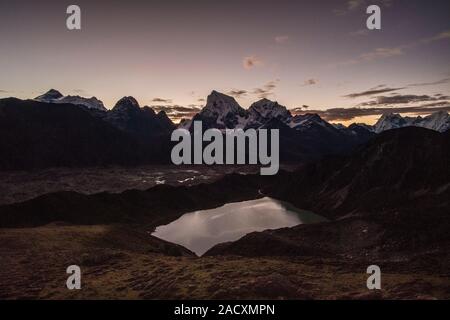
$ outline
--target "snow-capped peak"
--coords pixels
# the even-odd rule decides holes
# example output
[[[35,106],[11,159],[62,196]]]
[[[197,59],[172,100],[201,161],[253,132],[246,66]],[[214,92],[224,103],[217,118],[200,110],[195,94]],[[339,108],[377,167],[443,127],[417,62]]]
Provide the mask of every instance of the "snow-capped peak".
[[[374,126],[374,130],[377,134],[386,130],[394,129],[409,126],[416,126],[425,128],[441,132],[444,132],[450,129],[450,117],[448,113],[444,111],[439,111],[424,117],[403,117],[399,114],[384,114],[377,122]]]
[[[224,94],[213,90],[209,96],[207,97],[207,101],[206,105],[201,112],[202,114],[207,115],[215,113],[220,114],[226,116],[226,114],[230,112],[233,113],[238,113],[244,110],[237,102],[233,97]]]
[[[230,128],[244,128],[248,117],[248,112],[239,105],[233,97],[224,94],[213,90],[209,96],[208,95],[206,105],[199,114],[195,116],[195,120],[202,120],[204,123],[204,127],[211,128],[217,128],[221,129]]]
[[[273,101],[264,98],[254,103],[250,106],[249,110],[250,117],[249,122],[261,124],[261,125],[269,121],[274,118],[287,123],[292,116],[290,112],[283,106]]]
[[[388,113],[387,114],[383,114],[374,126],[375,133],[379,133],[383,131],[402,127],[408,125],[408,121],[401,116],[400,114]]]
[[[101,101],[95,97],[87,98],[82,97],[78,96],[70,96],[70,95],[64,97],[60,99],[60,103],[67,103],[84,106],[90,109],[95,109],[99,110],[106,111],[106,109],[102,101]]]
[[[450,117],[448,113],[444,111],[439,111],[420,119],[421,120],[418,125],[419,126],[434,130],[441,132],[444,132],[450,129]]]
[[[62,104],[64,103],[69,104],[78,105],[86,107],[90,109],[95,109],[103,111],[106,111],[102,101],[98,100],[96,97],[86,98],[79,96],[64,96],[58,91],[54,89],[50,89],[49,91],[35,98],[34,100],[41,102]]]
[[[292,128],[293,128],[297,130],[301,130],[305,128],[308,128],[315,124],[325,127],[333,127],[325,121],[317,114],[307,113],[308,114],[298,115],[294,116],[290,121],[288,125]]]

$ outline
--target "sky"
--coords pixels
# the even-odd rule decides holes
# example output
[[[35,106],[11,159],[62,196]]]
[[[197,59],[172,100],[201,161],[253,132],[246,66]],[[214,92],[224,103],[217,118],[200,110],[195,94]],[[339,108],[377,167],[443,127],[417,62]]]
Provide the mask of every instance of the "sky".
[[[242,107],[247,108],[262,97],[277,101],[295,113],[316,112],[329,121],[345,123],[358,122],[372,123],[383,113],[392,111],[410,115],[427,114],[437,110],[450,110],[450,1],[446,0],[345,0],[226,0],[94,1],[90,0],[26,1],[20,0],[12,1],[0,0],[0,97],[34,98],[53,87],[66,95],[96,96],[110,109],[122,96],[134,96],[142,106],[147,105],[167,112],[175,121],[190,116],[204,106],[207,95],[213,90],[233,95]],[[368,30],[366,26],[366,7],[375,3],[381,7],[381,30]],[[66,25],[66,7],[76,3],[81,9],[81,30],[67,30]]]

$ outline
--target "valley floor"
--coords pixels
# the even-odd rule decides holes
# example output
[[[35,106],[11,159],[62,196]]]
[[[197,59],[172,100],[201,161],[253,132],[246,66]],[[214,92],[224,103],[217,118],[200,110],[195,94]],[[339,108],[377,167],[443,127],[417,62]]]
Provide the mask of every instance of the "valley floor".
[[[266,257],[246,258],[234,256],[196,257],[186,249],[160,240],[151,236],[145,231],[130,226],[112,225],[77,226],[73,225],[50,224],[42,227],[19,229],[0,229],[0,299],[194,299],[392,299],[450,299],[450,279],[447,274],[436,273],[426,261],[420,268],[403,263],[398,264],[379,262],[382,269],[382,290],[375,292],[366,289],[366,263],[311,257],[296,258]],[[66,288],[66,268],[73,264],[80,265],[82,273],[82,289],[71,291]]]
[[[145,190],[159,184],[190,186],[196,184],[214,181],[232,172],[249,173],[256,173],[259,169],[255,166],[201,166],[147,165],[149,166],[125,167],[116,166],[104,167],[78,168],[54,168],[32,171],[0,171],[0,205],[25,201],[47,193],[63,191],[73,191],[85,194],[92,194],[102,192],[117,193],[132,189]],[[291,166],[283,166],[283,169],[289,169]]]

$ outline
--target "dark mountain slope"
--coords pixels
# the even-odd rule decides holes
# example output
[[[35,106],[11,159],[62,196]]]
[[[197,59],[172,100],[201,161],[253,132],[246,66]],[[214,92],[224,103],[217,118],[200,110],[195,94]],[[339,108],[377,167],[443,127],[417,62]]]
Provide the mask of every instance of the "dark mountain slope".
[[[282,174],[263,192],[276,198],[290,202],[300,208],[310,210],[334,220],[330,222],[313,225],[301,225],[291,228],[249,234],[235,242],[218,245],[205,254],[210,255],[325,255],[342,254],[352,258],[408,257],[429,252],[446,252],[450,247],[450,154],[450,135],[419,128],[404,128],[385,132],[374,139],[351,156],[324,160],[318,163],[305,166],[295,173]]]
[[[56,104],[44,103],[28,100],[11,99],[0,99],[0,169],[4,170],[13,169],[26,169],[63,166],[90,166],[110,164],[131,165],[146,161],[150,156],[134,138],[103,121],[92,116],[85,109],[69,104]]]
[[[132,97],[125,97],[120,99],[111,111],[107,112],[105,120],[114,126],[128,133],[142,142],[148,144],[154,142],[156,138],[166,136],[170,137],[170,134],[175,127],[174,125],[164,112],[156,114],[152,108],[146,106],[141,108],[136,100]]]
[[[267,192],[274,196],[289,201],[302,208],[306,208],[319,212],[327,216],[338,217],[354,212],[376,212],[386,206],[398,206],[403,202],[408,202],[425,195],[438,194],[448,190],[450,182],[450,146],[449,135],[421,128],[408,127],[401,129],[388,131],[379,135],[348,157],[341,157],[329,158],[309,166],[283,179]]]

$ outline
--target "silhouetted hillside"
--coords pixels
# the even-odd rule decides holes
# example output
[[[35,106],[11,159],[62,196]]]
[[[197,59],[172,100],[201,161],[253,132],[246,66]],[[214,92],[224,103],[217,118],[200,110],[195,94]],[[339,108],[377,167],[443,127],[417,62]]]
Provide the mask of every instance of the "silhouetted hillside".
[[[408,256],[430,252],[445,252],[450,247],[450,153],[450,133],[441,134],[430,130],[418,128],[404,128],[385,132],[378,136],[349,157],[331,158],[305,166],[294,173],[280,175],[262,192],[279,199],[290,202],[299,208],[310,210],[333,220],[315,225],[300,225],[295,227],[249,234],[237,241],[218,245],[212,248],[206,255],[278,256],[329,255],[341,254],[362,259],[377,256],[403,255]]]
[[[163,158],[158,148],[151,149],[129,134],[114,127],[110,124],[93,116],[86,110],[78,106],[67,104],[57,104],[43,103],[29,100],[25,101],[12,98],[0,100],[0,169],[4,170],[13,169],[26,169],[63,166],[72,167],[118,164],[123,165],[134,165],[147,162],[159,161]]]

